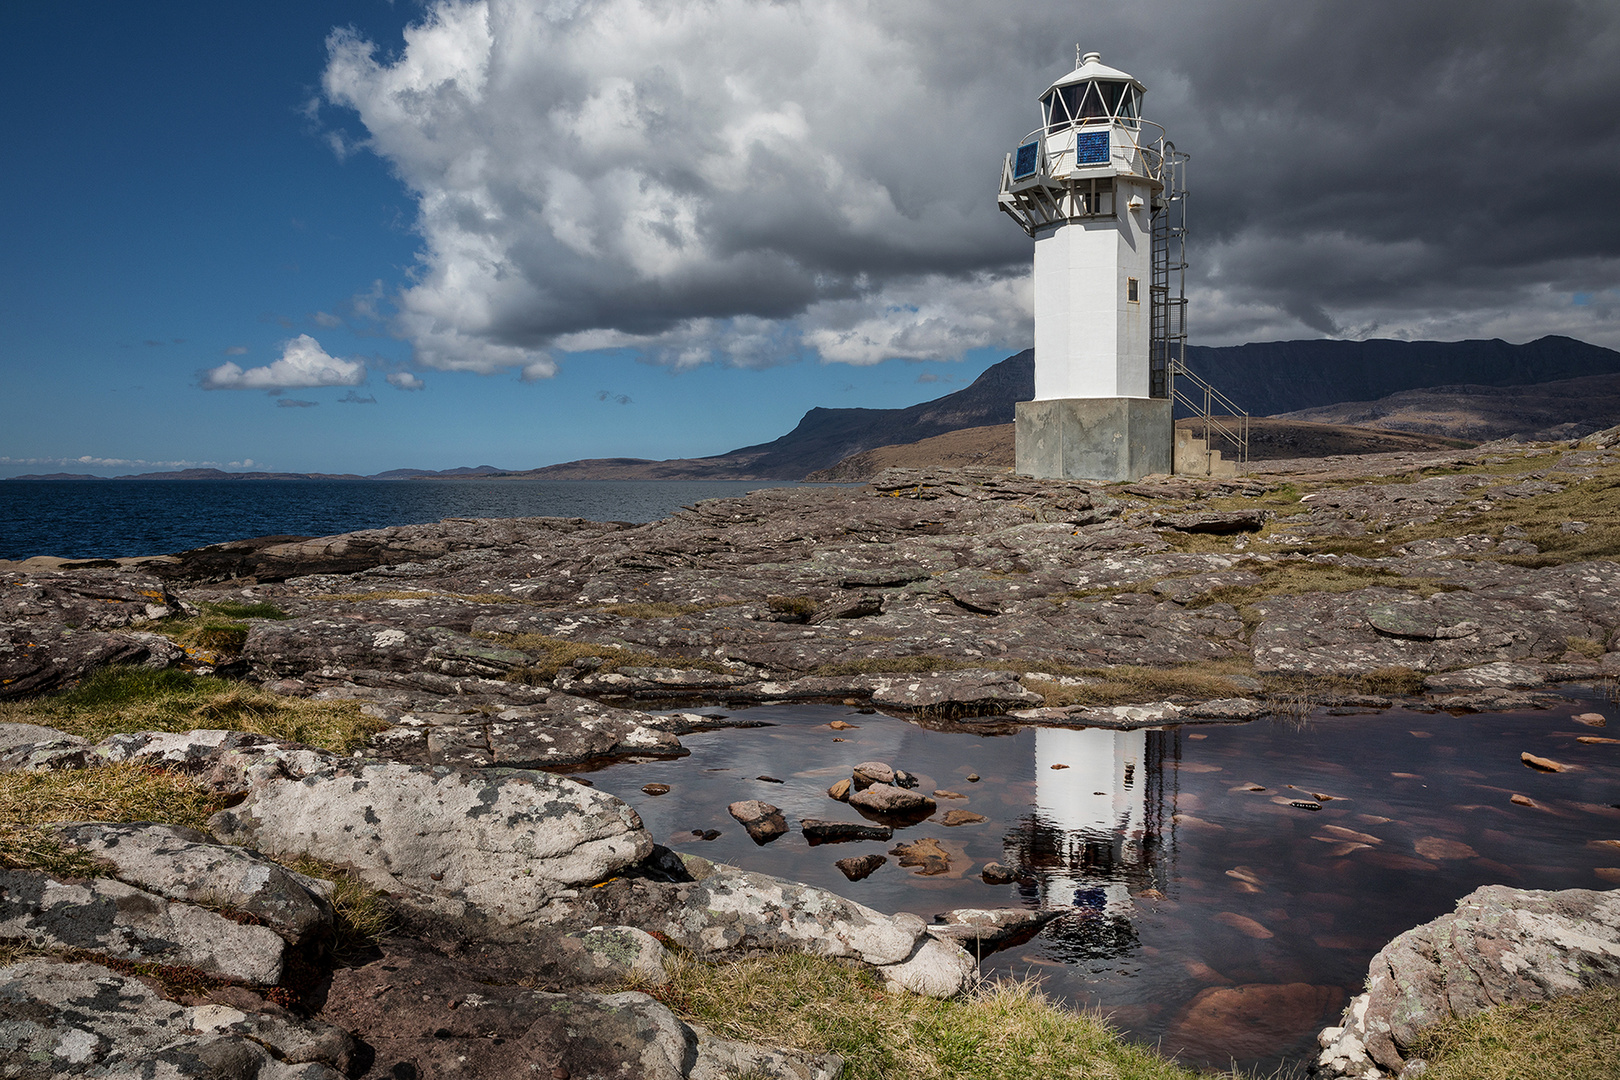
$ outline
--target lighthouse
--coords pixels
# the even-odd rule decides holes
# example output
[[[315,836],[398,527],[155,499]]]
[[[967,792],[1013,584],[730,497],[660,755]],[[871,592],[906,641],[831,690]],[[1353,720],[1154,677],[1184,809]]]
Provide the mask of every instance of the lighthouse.
[[[1142,117],[1144,85],[1132,75],[1104,64],[1099,53],[1077,51],[1076,67],[1040,94],[1041,125],[1005,158],[998,204],[1034,241],[1033,293],[1035,365],[1035,399],[1016,406],[1016,471],[1028,476],[1118,481],[1174,471],[1173,381],[1185,350],[1185,160],[1158,125]]]

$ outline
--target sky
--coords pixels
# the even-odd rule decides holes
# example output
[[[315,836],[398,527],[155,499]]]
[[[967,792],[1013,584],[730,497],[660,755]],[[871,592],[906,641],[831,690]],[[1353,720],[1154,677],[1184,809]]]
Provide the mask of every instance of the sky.
[[[1190,330],[1197,345],[1325,337],[1527,341],[1553,332],[1620,349],[1620,4],[1579,0],[1134,2],[983,0],[348,0],[141,4],[20,0],[0,7],[0,476],[62,471],[105,475],[190,466],[360,473],[484,464],[523,469],[582,457],[697,457],[776,438],[812,407],[900,407],[953,391],[1031,341],[1030,240],[994,206],[1003,156],[1038,122],[1037,95],[1073,67],[1076,43],[1146,83],[1145,110],[1190,157]]]

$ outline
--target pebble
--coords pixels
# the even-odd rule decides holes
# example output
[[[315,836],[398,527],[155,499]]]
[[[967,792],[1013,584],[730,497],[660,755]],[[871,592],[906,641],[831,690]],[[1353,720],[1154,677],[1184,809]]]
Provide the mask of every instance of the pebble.
[[[945,812],[942,818],[943,825],[950,827],[979,823],[989,820],[986,816],[965,810],[957,809],[952,809]]]
[[[661,796],[667,794],[671,789],[669,785],[660,783],[648,783],[642,787],[641,791],[650,796]]]
[[[834,720],[827,725],[832,729],[841,731],[846,730],[858,729],[858,725],[854,725],[842,720]]]
[[[1601,713],[1583,713],[1572,716],[1572,719],[1576,722],[1587,726],[1596,727],[1601,727],[1606,726],[1606,718]]]
[[[969,773],[965,779],[970,783],[976,783],[980,782],[980,776],[975,773]]]
[[[873,853],[867,855],[837,860],[834,865],[852,882],[864,879],[888,861],[885,855]]]
[[[965,799],[968,797],[957,792],[941,789],[935,789],[932,796],[938,799]]]
[[[981,871],[981,879],[988,884],[997,885],[1010,883],[1016,879],[1013,872],[998,862],[990,862],[985,864]]]
[[[770,783],[781,784],[785,782],[782,779],[767,775],[760,775],[755,778],[756,780]]]
[[[840,780],[827,789],[828,796],[838,801],[847,801],[852,787],[852,782],[848,777]]]
[[[1528,752],[1521,752],[1521,762],[1528,767],[1545,772],[1565,772],[1568,767],[1556,761],[1534,755]]]

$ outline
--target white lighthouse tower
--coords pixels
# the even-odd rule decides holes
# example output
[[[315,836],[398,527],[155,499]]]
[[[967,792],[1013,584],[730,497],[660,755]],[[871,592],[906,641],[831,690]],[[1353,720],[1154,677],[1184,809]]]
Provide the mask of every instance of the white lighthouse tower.
[[[1099,53],[1089,52],[1040,96],[1043,123],[1005,161],[998,203],[1034,240],[1035,400],[1016,405],[1016,469],[1022,475],[1116,481],[1173,471],[1172,381],[1185,349],[1184,243],[1185,227],[1184,155],[1177,152],[1160,127],[1142,118],[1143,84],[1127,73],[1103,64]]]

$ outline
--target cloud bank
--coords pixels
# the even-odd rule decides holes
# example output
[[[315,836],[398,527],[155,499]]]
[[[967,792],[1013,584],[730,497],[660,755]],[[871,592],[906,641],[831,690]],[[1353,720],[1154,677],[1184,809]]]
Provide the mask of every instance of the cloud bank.
[[[244,389],[278,391],[289,389],[334,386],[358,386],[366,380],[366,368],[363,362],[339,359],[329,356],[315,339],[305,333],[284,344],[282,357],[267,366],[244,369],[232,361],[204,372],[200,385],[205,389]]]
[[[422,247],[412,281],[395,296],[394,324],[423,367],[548,378],[569,352],[627,347],[674,368],[717,362],[753,367],[805,357],[863,365],[894,357],[949,359],[972,347],[1028,343],[1030,242],[993,208],[1001,158],[1036,121],[1035,95],[1070,67],[1077,38],[1148,83],[1147,110],[1192,157],[1194,336],[1209,343],[1288,336],[1530,336],[1556,330],[1615,343],[1620,294],[1620,208],[1592,194],[1620,181],[1620,8],[1586,0],[1369,5],[1341,0],[1202,5],[1156,0],[1123,7],[1035,0],[862,3],[858,0],[440,0],[397,42],[372,43],[345,29],[330,35],[323,98],[357,117],[365,134],[342,145],[379,154],[415,196]]]

